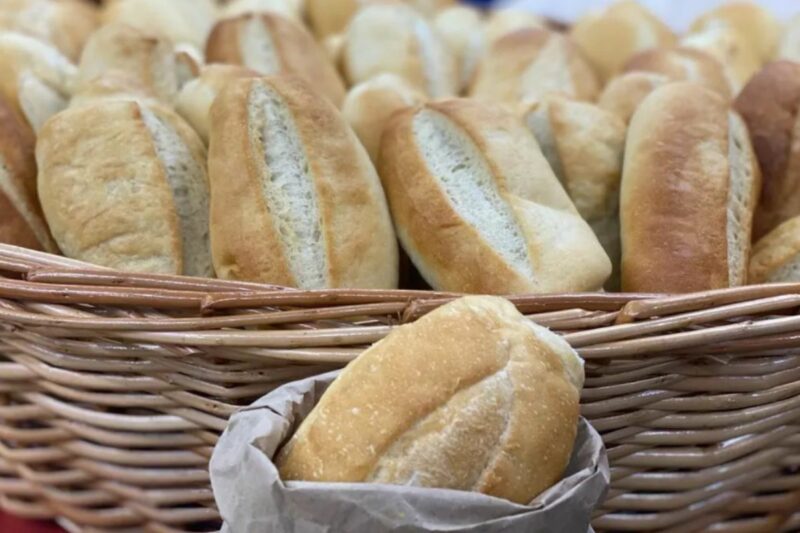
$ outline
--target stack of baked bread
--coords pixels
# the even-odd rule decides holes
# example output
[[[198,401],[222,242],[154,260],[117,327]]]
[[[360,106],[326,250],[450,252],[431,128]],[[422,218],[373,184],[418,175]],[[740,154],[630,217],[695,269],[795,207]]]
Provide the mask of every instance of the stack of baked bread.
[[[488,294],[596,291],[684,292],[800,277],[800,161],[794,139],[800,89],[800,24],[782,25],[754,3],[730,2],[701,16],[680,36],[634,0],[622,0],[584,17],[566,30],[530,13],[502,10],[487,12],[446,0],[110,0],[99,4],[83,0],[0,0],[0,217],[0,239],[123,270],[242,279],[309,289],[346,287],[396,288],[409,262],[433,289]]]

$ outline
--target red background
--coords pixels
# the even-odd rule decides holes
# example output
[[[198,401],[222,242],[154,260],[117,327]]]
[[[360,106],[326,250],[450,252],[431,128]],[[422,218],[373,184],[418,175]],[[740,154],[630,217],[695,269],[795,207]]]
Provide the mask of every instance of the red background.
[[[63,530],[54,524],[49,522],[22,520],[6,513],[0,511],[0,532],[29,533],[63,533]]]

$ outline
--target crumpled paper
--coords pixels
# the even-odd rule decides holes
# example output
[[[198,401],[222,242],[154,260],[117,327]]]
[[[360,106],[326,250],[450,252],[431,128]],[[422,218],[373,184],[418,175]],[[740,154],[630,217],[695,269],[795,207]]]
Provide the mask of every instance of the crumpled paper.
[[[599,435],[585,420],[581,419],[573,454],[563,480],[540,495],[527,506],[473,492],[391,485],[356,483],[283,482],[271,459],[282,443],[288,439],[337,375],[336,371],[288,384],[277,389],[232,416],[226,429],[216,446],[209,466],[214,495],[224,521],[222,532],[237,533],[408,533],[439,532],[487,533],[572,532],[591,531],[589,524],[592,510],[602,501],[609,483],[609,470],[605,450]]]

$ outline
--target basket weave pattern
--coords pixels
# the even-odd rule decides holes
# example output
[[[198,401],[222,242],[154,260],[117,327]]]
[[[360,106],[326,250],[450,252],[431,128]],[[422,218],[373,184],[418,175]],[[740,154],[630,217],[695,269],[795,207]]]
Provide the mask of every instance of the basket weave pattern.
[[[159,531],[216,529],[219,519],[208,482],[207,461],[229,414],[283,383],[341,366],[400,323],[411,321],[454,297],[448,294],[416,291],[301,291],[243,283],[175,277],[121,274],[46,254],[0,244],[0,506],[27,517],[59,517],[85,531],[123,529]],[[749,287],[683,296],[584,294],[512,297],[512,301],[530,318],[563,334],[588,362],[582,412],[604,436],[612,468],[612,489],[593,522],[597,530],[738,531],[788,530],[800,527],[800,320],[800,284]]]

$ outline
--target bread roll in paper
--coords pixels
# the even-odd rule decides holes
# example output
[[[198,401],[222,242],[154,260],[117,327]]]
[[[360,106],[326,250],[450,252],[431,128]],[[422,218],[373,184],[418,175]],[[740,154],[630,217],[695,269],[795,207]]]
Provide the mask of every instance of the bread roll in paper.
[[[379,179],[365,150],[342,116],[328,100],[318,95],[300,79],[288,77],[242,78],[229,82],[216,99],[211,110],[209,169],[211,180],[211,233],[214,262],[218,275],[223,278],[258,281],[307,289],[319,289],[339,287],[395,288],[398,280],[398,253],[396,240]]]
[[[752,219],[760,185],[760,173],[744,122],[719,95],[695,83],[681,82],[664,85],[652,92],[637,109],[630,124],[627,139],[621,191],[622,291],[678,293],[707,290],[745,284],[750,250]]]
[[[525,505],[561,478],[573,449],[579,412],[579,396],[583,381],[583,361],[561,337],[527,320],[508,301],[495,297],[466,297],[442,306],[412,324],[401,326],[363,353],[338,376],[275,459],[282,479],[324,482],[368,482],[477,491]]]
[[[543,156],[535,139],[518,116],[499,106],[466,99],[452,99],[428,104],[396,113],[384,133],[380,153],[379,170],[389,202],[397,231],[404,248],[426,281],[434,288],[447,291],[489,294],[567,292],[599,289],[611,273],[610,261],[588,224],[583,220]]]

